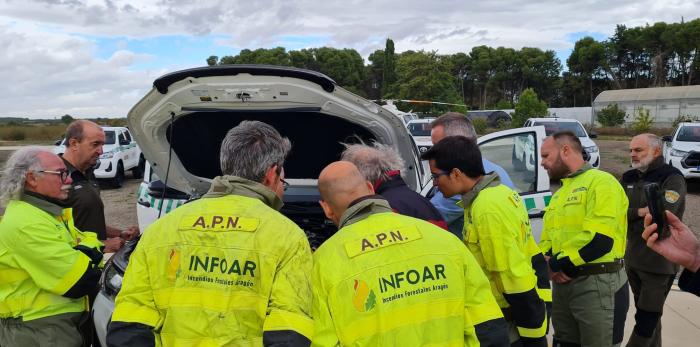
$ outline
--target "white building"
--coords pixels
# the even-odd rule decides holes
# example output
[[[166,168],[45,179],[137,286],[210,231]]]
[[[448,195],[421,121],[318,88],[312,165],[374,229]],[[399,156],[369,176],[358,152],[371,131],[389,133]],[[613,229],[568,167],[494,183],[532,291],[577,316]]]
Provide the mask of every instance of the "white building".
[[[617,90],[611,90],[605,91],[599,94],[594,101],[593,107],[596,114],[601,110],[609,105],[617,104],[620,109],[626,112],[625,122],[630,123],[634,122],[635,113],[637,109],[642,108],[649,110],[650,114],[654,119],[654,126],[659,127],[671,127],[674,120],[681,116],[700,117],[700,85],[695,85],[691,86],[629,89]]]

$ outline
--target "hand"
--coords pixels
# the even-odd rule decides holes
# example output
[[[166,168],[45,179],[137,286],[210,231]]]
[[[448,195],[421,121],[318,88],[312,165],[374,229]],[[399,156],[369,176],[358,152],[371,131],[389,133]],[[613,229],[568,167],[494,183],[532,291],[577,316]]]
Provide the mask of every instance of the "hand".
[[[649,214],[649,208],[647,207],[643,207],[645,208],[639,208],[637,212],[639,217],[643,217],[648,214]]]
[[[547,268],[549,276],[550,279],[554,282],[559,284],[563,284],[568,282],[572,280],[572,279],[563,272],[561,271],[557,272],[553,272],[550,267],[549,264],[550,256],[545,255],[545,260],[547,263]]]
[[[128,240],[132,240],[137,237],[140,233],[138,226],[132,226],[120,232],[120,238],[121,238],[128,241]]]
[[[104,241],[105,248],[104,249],[104,253],[112,253],[118,251],[124,244],[124,240],[118,237],[113,237],[115,238],[108,238],[108,239]]]
[[[564,284],[569,282],[573,279],[568,276],[562,271],[558,272],[556,272],[552,274],[552,281],[559,284]]]
[[[644,219],[645,228],[641,236],[647,241],[647,246],[667,259],[688,269],[693,272],[697,272],[700,267],[700,243],[690,229],[678,219],[675,215],[666,210],[666,218],[669,225],[670,236],[662,240],[658,240],[657,227],[656,223],[651,224],[652,218],[650,214],[647,214]]]

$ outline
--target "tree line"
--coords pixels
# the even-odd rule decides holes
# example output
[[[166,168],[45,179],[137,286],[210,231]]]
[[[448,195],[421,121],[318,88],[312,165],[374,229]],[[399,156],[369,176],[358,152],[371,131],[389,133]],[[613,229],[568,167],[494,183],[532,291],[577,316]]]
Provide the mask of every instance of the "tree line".
[[[515,48],[478,46],[465,53],[440,54],[436,51],[407,51],[396,54],[392,39],[387,39],[385,48],[370,53],[367,64],[356,50],[325,47],[286,51],[283,47],[267,49],[245,49],[235,56],[209,56],[207,65],[242,64],[267,64],[297,67],[321,72],[332,78],[343,87],[368,99],[405,99],[438,101],[465,105],[470,109],[494,109],[513,108],[524,91],[529,88],[550,107],[567,107],[590,106],[596,95],[603,90],[700,84],[700,18],[692,21],[668,24],[663,22],[631,28],[618,24],[613,35],[606,40],[598,41],[591,37],[583,37],[576,42],[564,68],[554,51],[531,47]],[[415,111],[438,112],[451,107],[443,105],[411,105]]]

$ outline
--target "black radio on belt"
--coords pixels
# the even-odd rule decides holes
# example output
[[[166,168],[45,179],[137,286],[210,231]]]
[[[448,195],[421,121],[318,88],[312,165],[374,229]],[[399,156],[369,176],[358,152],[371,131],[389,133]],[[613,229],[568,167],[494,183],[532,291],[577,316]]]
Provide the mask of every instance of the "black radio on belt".
[[[664,196],[663,197],[664,192],[662,191],[657,183],[650,183],[644,186],[644,190],[649,210],[652,217],[652,223],[656,223],[657,227],[656,233],[658,234],[659,239],[669,236],[669,229],[665,214],[665,207],[663,202]]]

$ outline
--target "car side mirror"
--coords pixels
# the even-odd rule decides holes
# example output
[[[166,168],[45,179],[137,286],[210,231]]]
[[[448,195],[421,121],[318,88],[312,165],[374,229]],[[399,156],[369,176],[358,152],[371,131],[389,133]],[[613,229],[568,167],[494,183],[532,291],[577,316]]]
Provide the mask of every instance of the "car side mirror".
[[[662,140],[665,142],[672,142],[672,137],[669,135],[665,135],[667,136],[662,136]]]
[[[590,138],[595,139],[593,138],[598,138],[598,134],[596,133],[590,133],[589,136]]]

